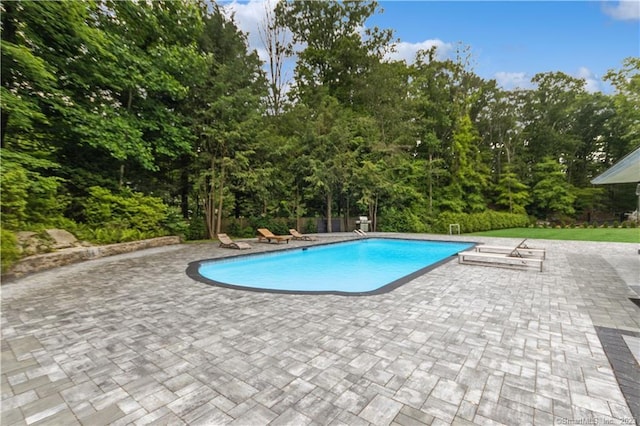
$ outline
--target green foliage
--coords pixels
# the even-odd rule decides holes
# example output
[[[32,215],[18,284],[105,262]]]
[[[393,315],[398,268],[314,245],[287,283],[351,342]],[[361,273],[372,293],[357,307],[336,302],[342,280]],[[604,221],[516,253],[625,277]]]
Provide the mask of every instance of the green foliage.
[[[99,187],[91,187],[89,196],[84,203],[84,216],[88,226],[119,230],[135,230],[145,235],[154,235],[159,236],[167,233],[163,227],[168,215],[168,209],[161,199],[126,190],[124,190],[119,194],[115,194],[107,189]]]
[[[28,219],[30,223],[43,224],[48,224],[55,218],[61,216],[64,209],[68,203],[67,197],[60,193],[61,187],[61,179],[55,176],[45,177],[33,174],[31,175],[36,178],[31,182],[27,207],[29,214]]]
[[[605,189],[601,187],[589,187],[587,188],[575,188],[575,199],[574,204],[576,212],[580,213],[603,209],[605,197]]]
[[[77,232],[78,237],[86,241],[96,244],[109,244],[141,240],[160,236],[155,233],[146,233],[136,229],[129,229],[121,227],[117,224],[111,223],[99,228],[90,228],[86,226],[80,226]]]
[[[515,173],[508,169],[500,177],[496,190],[498,193],[496,203],[501,206],[507,209],[510,213],[521,214],[525,214],[525,207],[528,205],[530,196],[529,197],[528,186],[521,182],[520,181]]]
[[[573,205],[576,198],[575,192],[572,187],[567,181],[561,166],[557,161],[547,156],[544,161],[536,165],[535,170],[535,174],[537,178],[537,182],[533,188],[532,194],[537,207],[544,216],[547,217],[552,214],[573,214],[575,211]]]
[[[434,231],[441,233],[449,233],[449,224],[459,224],[461,232],[465,233],[527,226],[530,220],[527,215],[492,211],[484,211],[486,212],[469,214],[463,213],[453,213],[449,212],[441,213],[438,217]]]
[[[507,226],[513,221],[482,216],[490,204],[521,217],[525,211],[561,226],[589,213],[629,211],[635,209],[634,185],[592,188],[589,181],[636,147],[639,133],[640,59],[631,57],[605,77],[616,89],[616,94],[587,93],[584,81],[555,71],[534,76],[532,90],[505,91],[474,74],[467,49],[458,49],[456,59],[443,59],[436,47],[419,53],[411,64],[383,59],[392,46],[393,32],[369,25],[371,16],[381,12],[376,1],[278,2],[273,25],[291,30],[291,43],[278,39],[280,54],[296,54],[297,61],[287,100],[270,108],[264,105],[266,83],[260,60],[237,25],[213,3],[160,0],[149,2],[88,0],[79,2],[12,1],[2,2],[1,82],[0,93],[2,114],[1,226],[9,231],[57,224],[76,229],[89,240],[111,242],[173,233],[199,239],[231,216],[260,218],[230,223],[231,234],[253,236],[258,225],[285,234],[296,216],[352,216],[356,210],[380,219],[378,230],[431,231],[437,212],[474,213],[453,218],[469,229]],[[306,224],[306,232],[316,232],[315,224]],[[168,209],[161,199],[183,210]],[[181,217],[192,217],[187,227]],[[439,232],[447,231],[438,220]]]
[[[383,232],[406,232],[423,233],[431,231],[429,227],[422,218],[411,209],[400,209],[393,207],[387,207],[382,209],[378,226],[378,229]]]
[[[1,269],[3,273],[7,271],[20,257],[18,248],[17,243],[17,239],[14,233],[8,230],[4,228],[0,228],[0,249]]]
[[[170,235],[180,236],[181,238],[185,238],[189,230],[190,225],[182,216],[178,208],[174,207],[168,207],[166,217],[160,224],[163,229]]]
[[[49,224],[56,219],[62,217],[62,212],[67,204],[66,198],[60,193],[62,180],[55,176],[45,176],[34,169],[49,163],[40,161],[26,154],[17,155],[12,153],[3,155],[3,160],[0,185],[2,196],[1,202],[2,210],[2,226],[14,230],[22,228]],[[34,168],[30,171],[28,167]]]
[[[199,240],[207,238],[207,230],[205,220],[203,216],[198,215],[194,215],[189,221],[189,225],[185,236],[187,240]]]
[[[25,223],[27,216],[27,200],[29,185],[26,171],[20,165],[5,162],[0,170],[0,188],[1,224],[2,229],[7,229],[18,230]]]
[[[259,217],[255,218],[251,218],[249,221],[249,226],[251,230],[251,236],[255,236],[258,228],[267,228],[273,233],[277,235],[289,235],[289,229],[295,226],[294,225],[282,219],[273,218],[265,217]]]
[[[256,234],[256,229],[255,229],[249,225],[242,226],[239,221],[233,221],[228,225],[227,233],[231,235],[236,237],[247,238],[254,237]]]
[[[310,219],[305,222],[302,232],[303,234],[308,233],[314,234],[312,233],[317,233],[317,224],[315,220]]]

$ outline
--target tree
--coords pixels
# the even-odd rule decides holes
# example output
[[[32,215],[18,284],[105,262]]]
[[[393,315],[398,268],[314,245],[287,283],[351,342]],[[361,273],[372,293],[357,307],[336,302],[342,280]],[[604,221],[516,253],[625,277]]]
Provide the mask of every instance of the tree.
[[[292,34],[292,40],[288,48],[288,53],[293,54],[297,46],[304,46],[298,51],[294,78],[295,82],[294,92],[297,97],[310,105],[320,105],[325,94],[334,97],[343,105],[351,105],[355,94],[360,88],[361,77],[368,71],[372,58],[381,58],[391,38],[391,30],[384,31],[377,28],[366,29],[362,35],[360,30],[365,27],[365,21],[379,9],[375,1],[346,1],[304,2],[294,1],[281,1],[276,8],[278,20],[288,27]]]
[[[11,2],[2,4],[2,81],[1,92],[2,126],[2,142],[1,146],[3,194],[12,194],[12,203],[25,204],[24,217],[17,223],[23,226],[47,223],[59,218],[67,203],[66,191],[63,185],[69,183],[60,176],[62,159],[60,154],[64,139],[61,129],[66,129],[63,114],[72,114],[79,109],[64,90],[65,79],[83,58],[101,48],[100,34],[89,27],[90,11],[96,7],[93,2],[67,4],[51,2]],[[60,65],[64,59],[66,69]]]
[[[219,233],[226,203],[225,199],[231,201],[233,193],[232,184],[240,178],[249,168],[253,151],[252,142],[256,135],[260,116],[261,99],[264,94],[264,78],[260,68],[260,63],[255,52],[249,53],[247,48],[246,39],[233,23],[225,19],[218,9],[205,19],[205,31],[199,47],[209,56],[205,76],[197,87],[191,100],[194,107],[193,120],[194,131],[198,137],[196,149],[202,169],[198,178],[208,231],[211,238]]]
[[[603,79],[610,81],[617,91],[614,97],[617,113],[622,117],[626,125],[626,131],[623,137],[627,144],[625,152],[628,153],[635,147],[640,146],[640,112],[637,107],[640,103],[640,57],[629,57],[624,60],[622,69],[617,71],[613,70],[609,70]]]
[[[307,149],[306,154],[310,172],[305,179],[312,189],[324,195],[327,223],[327,231],[332,233],[332,225],[334,194],[338,191],[342,170],[340,155],[345,153],[349,137],[345,132],[347,121],[343,115],[347,113],[340,108],[336,99],[330,96],[326,96],[320,105],[317,113],[314,117],[313,126],[305,142]]]
[[[573,204],[576,198],[573,188],[566,180],[562,167],[557,161],[547,156],[543,161],[535,166],[535,177],[537,182],[533,188],[532,192],[533,198],[533,209],[547,219],[552,214],[563,214],[570,215],[574,213],[574,209]]]
[[[53,97],[56,87],[56,78],[52,69],[31,45],[31,28],[25,19],[31,14],[29,9],[35,5],[27,2],[5,2],[0,5],[2,12],[1,65],[1,75],[2,83],[0,87],[1,111],[1,146],[5,148],[5,137],[10,134],[10,139],[16,144],[20,136],[32,136],[37,125],[47,125],[47,120],[43,110],[48,99]]]
[[[574,78],[560,72],[536,74],[531,81],[537,85],[536,89],[526,92],[527,99],[523,111],[523,116],[525,124],[524,133],[527,148],[526,152],[528,164],[536,164],[548,156],[566,161],[571,156],[579,142],[578,137],[573,133],[574,115],[577,99],[585,94],[585,80]]]
[[[511,171],[511,167],[507,166],[501,175],[495,189],[497,193],[496,202],[497,205],[504,207],[511,213],[518,214],[522,214],[527,213],[525,209],[530,200],[529,187],[521,182],[513,171]]]
[[[280,115],[283,111],[288,80],[283,69],[287,54],[287,48],[290,42],[286,27],[277,18],[272,1],[265,1],[264,6],[265,15],[262,22],[259,26],[259,30],[260,38],[267,54],[267,64],[268,70],[267,75],[268,81],[267,104],[266,113],[273,115]]]
[[[486,202],[484,197],[488,187],[488,180],[489,172],[482,159],[480,153],[478,146],[479,138],[476,130],[468,115],[464,115],[460,120],[459,127],[455,133],[453,139],[454,143],[453,145],[455,157],[452,170],[453,185],[459,184],[463,192],[460,197],[465,201],[465,210],[468,212],[480,212],[486,210]]]

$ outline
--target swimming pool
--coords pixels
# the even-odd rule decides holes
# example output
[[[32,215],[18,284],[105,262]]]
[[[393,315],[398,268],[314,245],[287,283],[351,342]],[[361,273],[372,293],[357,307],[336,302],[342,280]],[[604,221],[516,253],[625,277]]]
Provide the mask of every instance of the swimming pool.
[[[205,283],[241,289],[262,291],[292,293],[373,294],[389,291],[446,261],[459,252],[472,247],[474,243],[375,238],[361,240],[312,246],[296,249],[230,258],[192,262],[187,269],[187,274],[194,279]]]

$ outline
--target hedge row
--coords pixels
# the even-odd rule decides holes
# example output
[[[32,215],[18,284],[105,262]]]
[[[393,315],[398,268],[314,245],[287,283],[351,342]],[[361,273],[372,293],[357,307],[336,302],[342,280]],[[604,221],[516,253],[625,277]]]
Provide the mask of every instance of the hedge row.
[[[447,212],[440,214],[436,223],[434,231],[440,233],[449,233],[449,224],[460,224],[460,233],[466,233],[520,227],[527,227],[530,222],[527,214],[519,214],[491,211],[470,214],[464,213],[455,213]]]

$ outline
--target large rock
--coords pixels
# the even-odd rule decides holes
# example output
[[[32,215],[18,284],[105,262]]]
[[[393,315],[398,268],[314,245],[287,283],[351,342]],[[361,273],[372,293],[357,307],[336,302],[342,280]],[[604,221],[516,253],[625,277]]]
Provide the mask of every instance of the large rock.
[[[53,241],[51,247],[56,250],[74,247],[79,245],[77,238],[71,233],[65,230],[61,229],[48,229],[45,231]]]
[[[51,241],[46,237],[35,232],[27,231],[21,231],[16,233],[18,249],[22,256],[29,256],[41,253],[44,253],[52,251]]]

